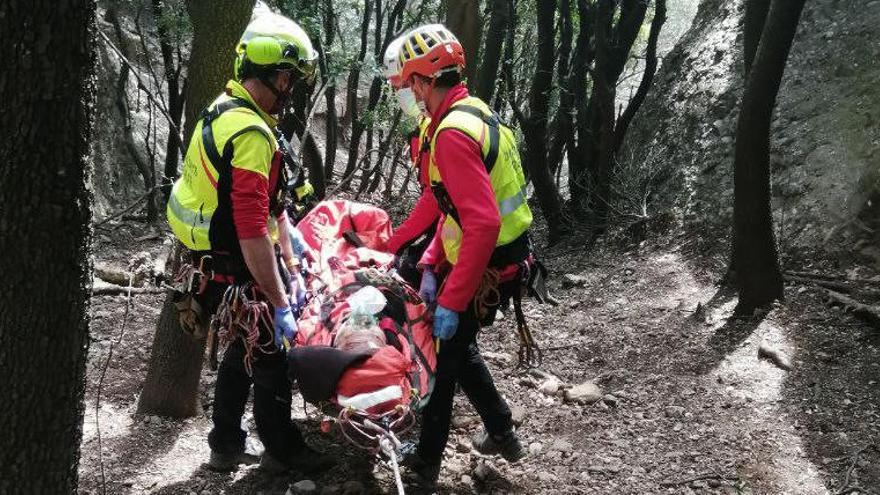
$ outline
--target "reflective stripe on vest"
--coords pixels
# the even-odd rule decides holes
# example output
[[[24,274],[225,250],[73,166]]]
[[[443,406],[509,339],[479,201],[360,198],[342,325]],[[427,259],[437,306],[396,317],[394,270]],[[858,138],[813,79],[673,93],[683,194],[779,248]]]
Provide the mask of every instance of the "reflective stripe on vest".
[[[218,248],[234,251],[237,246],[213,246],[217,232],[212,234],[212,221],[230,224],[221,226],[224,234],[221,238],[234,237],[225,233],[233,228],[231,218],[222,221],[215,215],[221,202],[220,195],[228,195],[233,149],[232,142],[243,133],[256,130],[265,136],[273,149],[277,149],[277,144],[270,128],[249,102],[240,99],[220,96],[203,114],[197,125],[187,151],[181,176],[175,183],[166,210],[167,218],[174,234],[189,250],[206,251]],[[225,244],[236,244],[238,239],[229,239]],[[218,120],[221,115],[225,115],[222,120]]]
[[[495,247],[507,245],[520,237],[531,225],[532,215],[526,200],[526,184],[514,135],[480,99],[469,97],[455,102],[439,124],[432,138],[429,165],[429,178],[438,201],[446,216],[440,234],[446,257],[453,264],[457,262],[463,235],[455,209],[443,186],[435,158],[436,136],[445,129],[456,129],[471,137],[481,148],[482,158],[487,170],[501,219],[501,229]]]

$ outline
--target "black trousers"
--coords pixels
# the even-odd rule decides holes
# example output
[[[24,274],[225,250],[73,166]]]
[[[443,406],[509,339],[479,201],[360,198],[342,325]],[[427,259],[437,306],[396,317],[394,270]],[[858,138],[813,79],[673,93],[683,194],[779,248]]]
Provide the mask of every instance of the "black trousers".
[[[212,451],[227,453],[241,452],[245,446],[246,433],[241,427],[241,422],[251,388],[253,388],[253,412],[259,436],[269,454],[282,461],[289,458],[305,445],[302,434],[291,419],[292,392],[287,373],[287,363],[283,353],[267,354],[254,350],[252,366],[252,376],[248,375],[244,365],[245,349],[241,339],[236,339],[228,348],[219,367],[215,390],[212,416],[213,428],[208,436],[208,442]],[[205,306],[213,315],[226,286],[211,282],[205,293]],[[261,332],[272,334],[272,329],[261,328]]]
[[[438,356],[434,390],[430,399],[422,413],[422,428],[419,442],[418,453],[423,460],[430,463],[440,463],[448,439],[456,383],[460,384],[462,389],[480,416],[488,432],[493,435],[499,435],[507,432],[513,428],[510,409],[497,390],[491,375],[480,353],[476,340],[480,327],[472,303],[465,312],[459,313],[459,326],[454,337],[448,341],[441,342],[440,351]]]

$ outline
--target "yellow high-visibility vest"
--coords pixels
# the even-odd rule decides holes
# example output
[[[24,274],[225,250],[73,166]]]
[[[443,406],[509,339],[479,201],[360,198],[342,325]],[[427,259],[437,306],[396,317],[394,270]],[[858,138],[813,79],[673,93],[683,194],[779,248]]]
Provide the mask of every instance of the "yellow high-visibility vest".
[[[271,128],[277,122],[258,107],[249,94],[238,82],[228,81],[226,88],[227,92],[219,97],[207,108],[195,129],[187,151],[181,176],[174,184],[166,210],[167,219],[176,237],[187,247],[196,251],[222,250],[235,253],[239,251],[231,210],[231,176],[233,167],[259,173],[268,180],[272,162],[278,145]],[[271,215],[266,219],[273,237],[277,239],[277,225]]]
[[[435,161],[436,141],[438,134],[446,129],[457,129],[473,139],[480,145],[483,161],[487,169],[501,219],[501,229],[496,244],[496,248],[507,245],[520,238],[530,227],[533,217],[526,200],[526,183],[515,138],[512,131],[500,121],[484,102],[475,97],[468,97],[454,103],[439,124],[432,137],[429,165],[429,178],[437,200],[446,215],[440,234],[446,258],[452,265],[457,262],[463,234],[454,207],[443,186],[443,181]]]

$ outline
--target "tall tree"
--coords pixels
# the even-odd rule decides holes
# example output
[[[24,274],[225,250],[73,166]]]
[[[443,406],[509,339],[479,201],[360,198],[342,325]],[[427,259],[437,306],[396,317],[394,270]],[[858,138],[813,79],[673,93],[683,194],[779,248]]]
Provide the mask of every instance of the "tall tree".
[[[200,113],[222,90],[226,81],[232,76],[235,47],[251,16],[254,0],[187,0],[186,4],[194,30],[193,48],[189,65],[186,104],[186,140],[188,141]],[[147,375],[138,403],[138,412],[178,417],[195,416],[202,411],[198,399],[198,387],[205,346],[205,338],[194,339],[181,328],[170,294],[166,299],[156,328]]]
[[[760,43],[767,16],[770,8],[771,0],[748,0],[745,4],[745,16],[743,26],[743,38],[744,46],[743,61],[745,78],[748,78],[753,63]]]
[[[572,113],[574,102],[572,87],[572,78],[570,74],[571,55],[573,35],[572,10],[571,0],[561,0],[559,8],[560,28],[560,35],[557,66],[557,75],[559,87],[559,106],[552,127],[547,164],[553,174],[560,168],[565,147],[571,147],[573,143],[572,131],[573,119]]]
[[[646,50],[644,71],[639,86],[624,111],[619,118],[614,129],[614,151],[619,152],[630,124],[646,98],[657,70],[658,62],[657,50],[660,31],[666,20],[666,0],[656,0],[654,17],[650,28]]]
[[[180,15],[181,12],[172,11],[167,2],[160,0],[151,0],[152,11],[158,30],[160,50],[163,63],[163,73],[167,89],[167,107],[173,125],[168,134],[164,168],[164,175],[169,182],[169,186],[162,189],[166,199],[170,196],[171,188],[170,183],[177,179],[177,169],[180,157],[181,142],[179,132],[183,115],[185,100],[186,80],[182,74],[184,63],[181,47],[183,41],[179,30],[173,30],[169,28],[169,18]]]
[[[358,106],[358,91],[361,71],[365,60],[368,48],[368,41],[370,21],[374,4],[373,0],[366,0],[360,30],[360,46],[357,58],[354,62],[348,76],[347,84],[346,107],[344,118],[351,122],[352,130],[348,160],[343,173],[343,180],[349,180],[354,172],[357,164],[359,144],[365,126],[359,121]],[[375,0],[378,4],[382,0]]]
[[[490,19],[479,68],[474,85],[476,95],[490,105],[495,92],[502,52],[502,47],[511,17],[508,0],[488,0],[488,8]]]
[[[0,203],[7,209],[0,217],[0,271],[0,373],[4,377],[0,395],[0,470],[0,493],[76,493],[83,410],[84,376],[89,338],[88,311],[92,272],[90,254],[91,191],[88,187],[91,173],[90,145],[94,102],[95,2],[91,0],[8,0],[0,3],[0,40],[6,48],[4,70],[0,72],[0,92],[11,97],[3,101],[0,148]],[[51,128],[52,138],[45,138]]]
[[[736,268],[739,285],[739,311],[746,314],[783,297],[783,285],[772,221],[770,197],[769,153],[770,149],[770,126],[778,92],[805,0],[773,0],[765,20],[760,20],[759,16],[746,17],[746,32],[757,30],[750,22],[762,22],[761,33],[754,60],[747,77],[737,128],[734,164],[734,236],[732,264]],[[748,0],[759,4],[763,0]]]
[[[186,5],[193,28],[193,43],[188,68],[188,81],[186,92],[184,140],[188,142],[201,112],[223,89],[226,81],[233,77],[235,48],[252,14],[255,0],[186,0]]]
[[[337,147],[339,120],[337,115],[336,100],[336,87],[335,74],[330,74],[332,60],[329,52],[334,43],[336,28],[336,15],[333,4],[333,0],[323,0],[321,13],[325,38],[322,40],[320,36],[316,36],[316,46],[319,53],[319,59],[322,82],[326,85],[325,96],[327,112],[325,129],[326,133],[326,138],[324,164],[324,173],[325,181],[333,180]],[[323,197],[323,192],[319,195]]]
[[[575,101],[581,101],[577,116],[575,153],[569,152],[569,169],[571,194],[575,208],[581,213],[590,212],[597,230],[602,230],[606,225],[611,197],[611,181],[615,165],[615,110],[616,88],[642,26],[649,2],[641,0],[597,0],[592,21],[594,66],[590,72],[593,76],[589,99],[584,100],[575,95]],[[584,69],[582,62],[576,61],[573,68],[578,74],[574,84],[578,84]],[[584,21],[582,15],[581,30]]]
[[[555,62],[554,49],[554,20],[556,9],[556,0],[537,0],[538,61],[529,96],[529,108],[528,115],[524,115],[514,107],[525,138],[525,162],[550,231],[550,242],[554,243],[564,235],[567,230],[567,221],[562,212],[561,199],[553,181],[547,162],[547,129],[550,93],[553,80],[553,70]]]
[[[120,59],[120,70],[117,78],[115,99],[116,105],[122,125],[118,133],[122,140],[128,153],[142,177],[147,195],[147,222],[155,222],[158,217],[158,203],[157,199],[159,191],[155,190],[156,182],[155,168],[148,157],[141,150],[136,140],[128,97],[128,83],[131,69],[128,64]],[[121,24],[119,9],[121,5],[113,2],[107,9],[105,19],[113,25],[117,43],[125,59],[131,61],[135,59]]]
[[[479,8],[480,0],[444,0],[446,15],[445,25],[454,33],[461,43],[465,53],[466,61],[466,67],[465,74],[467,78],[469,87],[474,88],[479,60],[479,52],[481,33],[481,25]]]

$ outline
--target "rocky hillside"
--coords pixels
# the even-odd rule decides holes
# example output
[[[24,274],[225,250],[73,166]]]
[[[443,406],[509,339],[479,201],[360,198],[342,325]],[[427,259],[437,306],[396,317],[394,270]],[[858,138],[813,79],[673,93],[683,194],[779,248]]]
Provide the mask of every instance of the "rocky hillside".
[[[878,203],[880,199],[880,47],[880,1],[818,0],[807,3],[780,91],[772,138],[773,203],[783,255],[792,248],[825,248],[829,253],[856,252],[866,264],[880,264]],[[633,172],[655,175],[663,184],[655,203],[656,211],[672,210],[689,231],[728,232],[732,210],[732,167],[736,123],[743,86],[741,24],[743,4],[742,0],[702,0],[691,28],[665,59],[653,89],[632,130],[627,146]],[[723,236],[719,236],[717,247],[727,246]]]

